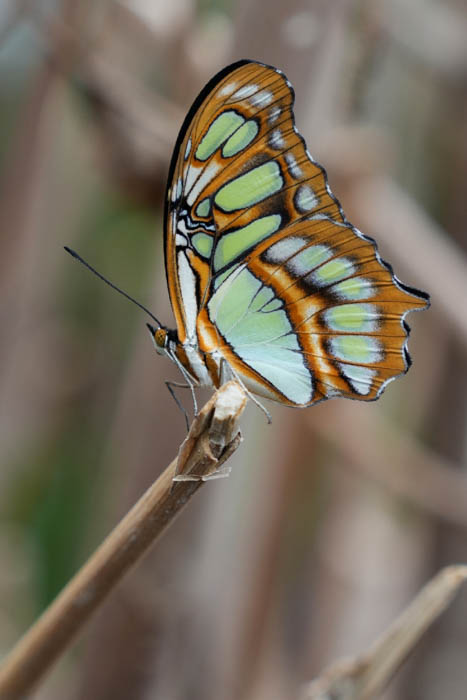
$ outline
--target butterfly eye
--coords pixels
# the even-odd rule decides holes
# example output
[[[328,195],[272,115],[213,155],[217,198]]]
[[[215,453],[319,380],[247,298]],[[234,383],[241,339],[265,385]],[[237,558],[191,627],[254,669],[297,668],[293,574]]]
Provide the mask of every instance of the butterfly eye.
[[[157,346],[163,349],[166,347],[167,341],[167,336],[168,334],[166,329],[162,328],[158,328],[155,333],[154,335],[154,339]]]

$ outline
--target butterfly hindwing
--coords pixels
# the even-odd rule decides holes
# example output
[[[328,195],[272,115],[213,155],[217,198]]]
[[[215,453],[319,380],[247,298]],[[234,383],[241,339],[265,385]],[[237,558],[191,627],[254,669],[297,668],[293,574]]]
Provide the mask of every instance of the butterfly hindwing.
[[[284,75],[275,69],[255,62],[240,62],[222,72],[206,86],[187,117],[174,152],[166,202],[166,270],[181,343],[195,343],[208,355],[219,354],[254,392],[293,405],[307,405],[338,394],[366,400],[376,398],[389,380],[406,371],[409,361],[406,346],[408,330],[403,318],[408,311],[426,307],[426,296],[402,285],[378,255],[374,243],[349,224],[329,188],[324,170],[311,158],[293,120],[293,90]]]

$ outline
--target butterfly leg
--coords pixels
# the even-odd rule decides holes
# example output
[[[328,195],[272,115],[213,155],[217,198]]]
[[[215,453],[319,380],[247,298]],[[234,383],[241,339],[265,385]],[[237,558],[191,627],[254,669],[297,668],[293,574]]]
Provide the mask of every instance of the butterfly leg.
[[[272,417],[268,410],[261,403],[245,386],[243,382],[239,376],[232,367],[232,366],[228,364],[224,358],[221,358],[221,382],[222,384],[232,378],[236,380],[244,390],[247,395],[255,404],[265,415],[267,419],[268,424],[272,424]]]
[[[194,389],[195,384],[194,383],[184,367],[180,362],[177,357],[175,353],[170,353],[169,355],[174,362],[180,370],[187,383],[188,386],[191,390],[195,417],[198,413],[198,406],[196,397]]]
[[[186,423],[187,431],[189,431],[190,423],[189,425],[189,420],[187,412],[175,393],[174,388],[192,388],[190,384],[185,384],[177,382],[173,382],[166,380],[165,383],[171,395],[178,407],[184,415]]]

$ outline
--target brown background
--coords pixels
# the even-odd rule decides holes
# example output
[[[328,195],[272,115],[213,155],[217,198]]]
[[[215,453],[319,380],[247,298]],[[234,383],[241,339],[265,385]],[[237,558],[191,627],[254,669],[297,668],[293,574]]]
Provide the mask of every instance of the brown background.
[[[386,627],[419,588],[441,565],[467,560],[466,394],[467,292],[466,224],[467,156],[467,12],[463,0],[232,0],[44,1],[11,0],[0,5],[0,304],[0,653],[6,652],[99,542],[174,455],[184,434],[184,420],[165,389],[164,379],[178,379],[175,366],[156,356],[146,332],[144,315],[77,266],[62,250],[68,244],[171,325],[162,251],[162,203],[169,156],[185,112],[205,82],[224,65],[239,58],[255,58],[280,67],[295,86],[297,123],[313,155],[327,167],[332,187],[353,223],[374,238],[403,281],[432,293],[432,310],[411,316],[413,369],[374,405],[336,400],[302,412],[273,405],[273,426],[251,405],[243,422],[245,442],[234,459],[232,476],[204,488],[154,551],[126,578],[35,695],[34,699],[280,700],[297,697],[300,685],[337,657],[358,652]],[[467,599],[464,593],[435,626],[385,695],[386,700],[434,700],[464,697],[467,684]]]

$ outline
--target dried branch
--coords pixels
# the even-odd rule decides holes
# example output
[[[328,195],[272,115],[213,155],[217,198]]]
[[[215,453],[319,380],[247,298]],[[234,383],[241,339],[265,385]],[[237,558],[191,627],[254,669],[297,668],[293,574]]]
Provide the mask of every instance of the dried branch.
[[[7,657],[0,669],[0,700],[16,700],[25,696],[66,648],[87,620],[127,572],[142,556],[171,522],[205,481],[218,475],[219,469],[241,443],[241,436],[237,429],[237,423],[246,403],[246,394],[236,382],[229,382],[219,389],[194,419],[188,435],[181,447],[179,454],[123,519]]]
[[[447,607],[463,582],[467,580],[467,565],[458,565],[445,568],[426,585],[414,600],[389,628],[372,646],[368,651],[352,659],[337,662],[324,671],[322,675],[307,686],[300,697],[302,700],[369,700],[378,696],[384,689],[393,675],[404,661],[425,632],[436,619]]]

